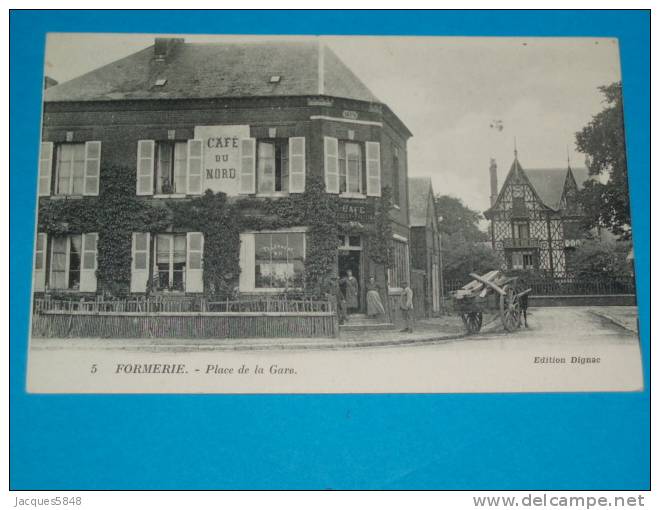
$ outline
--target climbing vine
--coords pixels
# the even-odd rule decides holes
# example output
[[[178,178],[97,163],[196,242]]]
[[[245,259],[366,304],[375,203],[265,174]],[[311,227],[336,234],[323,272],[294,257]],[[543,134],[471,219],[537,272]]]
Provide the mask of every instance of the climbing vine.
[[[201,196],[185,200],[160,201],[135,195],[136,170],[125,167],[109,167],[102,170],[103,178],[99,196],[41,200],[39,208],[39,231],[54,235],[98,232],[98,290],[117,297],[129,293],[131,272],[131,245],[133,232],[196,231],[204,234],[204,289],[209,294],[229,294],[237,287],[240,270],[240,232],[247,230],[273,230],[301,226],[308,227],[303,283],[306,294],[321,295],[330,291],[331,277],[336,273],[338,238],[339,234],[359,232],[368,237],[368,257],[375,263],[389,268],[392,232],[389,219],[392,192],[385,187],[381,199],[369,198],[374,201],[374,223],[367,226],[343,223],[338,219],[339,202],[337,196],[326,193],[323,179],[313,175],[307,177],[306,192],[276,199],[248,197],[232,201],[223,193],[214,193],[208,190]]]

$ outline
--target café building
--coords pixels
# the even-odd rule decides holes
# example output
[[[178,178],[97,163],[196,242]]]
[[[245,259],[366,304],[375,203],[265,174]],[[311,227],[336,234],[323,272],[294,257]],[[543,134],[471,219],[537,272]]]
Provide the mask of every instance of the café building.
[[[407,180],[407,141],[411,133],[393,111],[370,91],[333,51],[318,41],[250,43],[187,43],[181,38],[157,38],[152,46],[76,78],[45,89],[38,186],[39,202],[96,199],[113,167],[135,168],[134,196],[149,202],[184,201],[211,191],[235,200],[245,197],[278,199],[304,193],[312,175],[324,181],[325,192],[337,198],[342,222],[368,225],[374,221],[374,204],[387,186],[393,202],[388,216],[392,233],[392,262],[387,273],[389,290],[394,293],[409,276],[409,216]],[[203,232],[165,228],[160,232],[132,232],[129,293],[138,295],[150,292],[197,294],[205,292],[204,266],[208,262]],[[282,291],[296,286],[305,267],[307,247],[306,224],[284,229],[240,232],[240,271],[236,284],[240,294]],[[103,291],[97,280],[100,232],[36,233],[35,291],[96,294]],[[377,270],[365,254],[366,238],[357,231],[340,236],[337,243],[337,274],[342,277],[350,270],[360,283],[360,310],[364,309],[365,281]]]

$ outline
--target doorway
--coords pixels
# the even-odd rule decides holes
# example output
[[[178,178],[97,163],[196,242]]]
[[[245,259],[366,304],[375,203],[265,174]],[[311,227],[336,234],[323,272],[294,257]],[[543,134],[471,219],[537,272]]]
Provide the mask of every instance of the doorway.
[[[346,242],[339,247],[338,254],[338,275],[340,279],[340,288],[347,301],[347,314],[364,313],[364,286],[362,266],[362,254],[361,239],[357,236],[347,236]],[[357,281],[358,288],[357,294],[353,300],[349,298],[346,279],[349,270]]]

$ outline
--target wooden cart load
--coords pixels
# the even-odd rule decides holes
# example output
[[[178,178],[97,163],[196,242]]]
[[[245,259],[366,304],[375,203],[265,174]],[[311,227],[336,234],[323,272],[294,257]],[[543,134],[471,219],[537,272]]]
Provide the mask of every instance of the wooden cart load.
[[[451,293],[454,308],[459,314],[468,333],[473,334],[480,331],[483,323],[483,314],[489,312],[494,313],[498,315],[506,331],[511,331],[520,328],[522,311],[520,298],[530,293],[531,289],[521,291],[518,286],[518,278],[514,276],[508,276],[497,269],[480,276],[474,273],[469,273],[473,280],[461,288]]]

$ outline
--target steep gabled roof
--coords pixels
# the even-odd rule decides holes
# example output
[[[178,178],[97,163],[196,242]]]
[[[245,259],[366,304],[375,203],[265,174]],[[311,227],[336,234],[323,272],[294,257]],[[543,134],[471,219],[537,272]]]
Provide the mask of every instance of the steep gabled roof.
[[[431,178],[427,177],[409,177],[408,182],[409,204],[409,215],[410,227],[423,227],[427,225],[428,214],[430,203],[433,199],[433,192]]]
[[[44,102],[125,100],[142,99],[167,99],[325,95],[374,102],[380,102],[345,64],[328,48],[315,41],[293,42],[272,41],[253,43],[187,43],[177,40],[163,58],[156,57],[156,45],[149,47],[76,78],[47,89],[44,95]]]
[[[559,209],[561,200],[568,175],[567,168],[547,168],[545,169],[528,169],[524,171],[532,185],[544,204],[553,209]],[[583,168],[571,169],[579,190],[583,187],[583,183],[587,177],[587,171]]]

